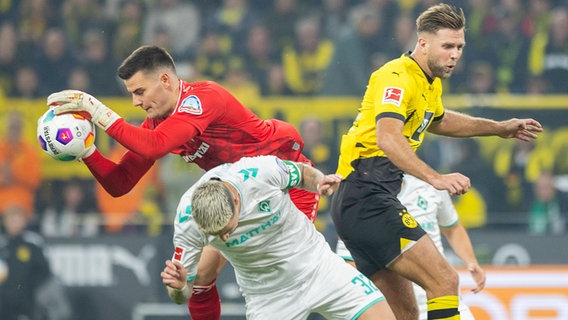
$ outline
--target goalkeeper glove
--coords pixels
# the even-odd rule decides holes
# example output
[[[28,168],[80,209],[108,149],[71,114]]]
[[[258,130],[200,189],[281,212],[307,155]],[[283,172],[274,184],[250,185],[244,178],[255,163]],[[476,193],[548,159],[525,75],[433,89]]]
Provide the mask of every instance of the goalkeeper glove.
[[[86,116],[95,124],[106,131],[115,121],[121,118],[121,117],[98,100],[91,95],[81,91],[75,90],[66,90],[53,93],[47,98],[47,103],[49,107],[54,107],[54,111],[56,115],[71,112],[79,113]]]

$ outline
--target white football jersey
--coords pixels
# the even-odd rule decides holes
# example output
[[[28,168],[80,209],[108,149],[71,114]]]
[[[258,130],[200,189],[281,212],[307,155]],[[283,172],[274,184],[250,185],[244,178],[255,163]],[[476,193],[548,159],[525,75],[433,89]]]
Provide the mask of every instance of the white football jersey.
[[[281,160],[273,156],[243,158],[236,163],[219,166],[209,171],[182,196],[177,210],[173,240],[175,248],[174,259],[180,261],[188,272],[188,280],[194,280],[203,246],[209,244],[220,250],[234,267],[237,281],[244,294],[255,294],[291,287],[312,271],[319,261],[327,254],[333,254],[324,238],[302,212],[297,209],[286,192],[282,192],[298,185],[301,180],[299,168],[293,162]],[[207,235],[200,230],[191,215],[191,198],[195,188],[213,177],[217,177],[232,184],[239,192],[242,206],[237,227],[225,243],[218,236]]]
[[[427,183],[413,176],[408,175],[404,175],[404,182],[401,191],[397,197],[406,208],[409,213],[415,218],[422,228],[426,231],[442,254],[444,251],[440,231],[440,227],[450,227],[454,225],[458,222],[459,218],[448,192],[436,189]]]
[[[444,251],[441,236],[440,227],[450,227],[458,223],[459,218],[449,194],[446,190],[438,190],[429,184],[413,176],[408,175],[404,175],[404,182],[401,191],[397,196],[401,202],[431,238],[440,252],[444,255]],[[419,311],[419,320],[427,320],[426,292],[419,286],[413,283],[413,286]],[[466,320],[474,319],[468,307],[460,300],[459,310],[461,319]]]

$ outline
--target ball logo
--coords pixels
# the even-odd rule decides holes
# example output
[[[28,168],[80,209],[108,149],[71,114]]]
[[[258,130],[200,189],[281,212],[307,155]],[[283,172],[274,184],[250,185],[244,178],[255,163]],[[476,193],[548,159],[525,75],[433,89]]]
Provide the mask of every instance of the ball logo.
[[[405,210],[404,210],[398,214],[401,216],[402,223],[408,228],[410,228],[412,229],[417,227],[418,226],[418,222]]]

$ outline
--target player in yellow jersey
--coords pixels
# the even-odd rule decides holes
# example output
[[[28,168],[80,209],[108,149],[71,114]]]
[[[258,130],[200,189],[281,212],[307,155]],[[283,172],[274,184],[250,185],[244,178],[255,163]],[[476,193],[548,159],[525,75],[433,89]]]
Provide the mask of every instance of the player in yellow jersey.
[[[453,195],[460,195],[468,191],[470,184],[469,178],[459,173],[440,174],[418,158],[415,152],[420,145],[426,132],[453,137],[494,136],[530,141],[537,138],[537,133],[542,131],[542,124],[532,119],[514,119],[498,121],[470,116],[444,109],[442,102],[442,79],[449,78],[462,54],[465,43],[465,18],[462,10],[446,4],[439,4],[426,9],[416,20],[418,38],[415,50],[387,63],[372,74],[357,117],[348,133],[342,138],[338,171],[345,178],[332,201],[331,211],[338,233],[351,253],[359,270],[373,281],[384,294],[398,319],[417,319],[418,315],[410,280],[425,288],[428,301],[428,319],[459,319],[458,302],[458,275],[436,248],[434,244],[397,198],[404,171],[442,190],[447,190]]]

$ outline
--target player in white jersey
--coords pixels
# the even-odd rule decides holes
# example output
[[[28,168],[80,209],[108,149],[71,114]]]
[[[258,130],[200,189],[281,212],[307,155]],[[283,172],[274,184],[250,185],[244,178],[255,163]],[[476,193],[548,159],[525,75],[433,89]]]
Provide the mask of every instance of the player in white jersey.
[[[330,196],[342,179],[339,175],[324,175],[318,170],[305,164],[282,160],[273,156],[261,156],[249,158],[244,158],[233,164],[222,165],[209,171],[181,197],[176,217],[173,241],[175,248],[172,260],[168,260],[161,276],[171,298],[175,303],[184,303],[190,298],[199,260],[203,247],[209,244],[220,250],[223,255],[234,267],[236,278],[245,299],[247,319],[306,319],[312,311],[330,319],[395,319],[384,297],[371,281],[335,254],[311,222],[295,207],[288,193],[289,188],[297,187]]]
[[[482,290],[485,284],[485,272],[479,265],[475,256],[471,242],[466,230],[461,224],[457,213],[448,192],[436,189],[429,184],[413,176],[405,174],[401,190],[397,197],[409,212],[432,239],[439,251],[444,254],[441,236],[443,234],[453,250],[464,263],[477,285],[472,291],[476,293]],[[426,291],[413,282],[414,291],[419,311],[419,320],[427,320]],[[342,241],[340,239],[337,244],[336,253],[345,260],[350,261],[354,260]],[[467,305],[460,301],[459,309],[461,320],[474,320],[473,316]]]

